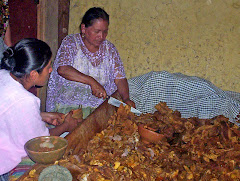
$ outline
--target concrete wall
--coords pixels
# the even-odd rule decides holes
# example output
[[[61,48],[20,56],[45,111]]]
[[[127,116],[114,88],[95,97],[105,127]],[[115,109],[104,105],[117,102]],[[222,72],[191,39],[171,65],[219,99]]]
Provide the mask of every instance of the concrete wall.
[[[107,11],[110,16],[110,22],[109,33],[107,39],[114,43],[120,54],[124,64],[127,76],[129,78],[144,74],[150,71],[160,71],[165,70],[173,73],[180,72],[184,74],[202,77],[209,80],[217,86],[224,90],[228,90],[240,92],[240,85],[239,81],[240,75],[240,0],[196,0],[192,1],[186,0],[125,0],[118,1],[114,0],[70,0],[70,9],[69,34],[79,32],[79,26],[81,18],[87,9],[94,6],[102,7]]]

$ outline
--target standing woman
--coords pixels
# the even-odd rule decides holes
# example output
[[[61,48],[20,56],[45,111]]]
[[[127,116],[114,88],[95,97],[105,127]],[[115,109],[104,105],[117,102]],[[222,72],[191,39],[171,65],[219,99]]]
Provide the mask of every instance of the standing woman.
[[[62,114],[58,113],[48,113],[40,112],[40,99],[28,91],[27,90],[34,86],[44,86],[47,82],[52,69],[50,60],[52,53],[49,46],[44,42],[37,39],[30,38],[21,40],[12,47],[8,48],[4,53],[4,57],[2,59],[0,73],[0,180],[4,180],[4,178],[8,177],[10,171],[20,163],[22,158],[27,155],[24,149],[24,144],[29,140],[35,137],[53,135],[58,136],[66,131],[71,132],[81,120],[72,118],[72,112],[67,116],[62,124],[58,124],[61,118]],[[56,128],[49,129],[46,127],[45,122],[56,125]]]
[[[7,49],[6,48],[11,46],[12,45],[11,40],[11,34],[9,22],[9,11],[8,0],[1,0],[0,3],[0,63],[3,56],[3,52]]]
[[[103,102],[107,95],[112,95],[117,89],[120,94],[124,102],[130,106],[135,107],[135,103],[129,99],[129,89],[122,61],[116,48],[111,42],[106,39],[108,33],[109,21],[109,16],[102,8],[94,7],[88,10],[83,17],[80,26],[80,33],[68,35],[62,42],[57,54],[48,86],[46,107],[47,111],[55,111],[65,113],[72,109],[77,108],[81,105],[83,112],[83,117],[85,117]]]

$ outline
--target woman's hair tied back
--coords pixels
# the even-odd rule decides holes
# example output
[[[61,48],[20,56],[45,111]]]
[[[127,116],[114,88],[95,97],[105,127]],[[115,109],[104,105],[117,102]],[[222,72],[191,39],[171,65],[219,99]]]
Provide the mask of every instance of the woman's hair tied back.
[[[1,67],[2,69],[6,69],[12,71],[13,71],[15,66],[14,51],[11,47],[7,48],[3,53],[3,57],[1,63]]]
[[[8,57],[12,57],[14,54],[14,52],[12,48],[11,47],[7,48],[7,50],[5,52],[6,55],[4,56]]]
[[[107,12],[102,8],[98,7],[93,7],[88,10],[87,10],[82,19],[82,21],[80,25],[80,31],[81,29],[81,24],[85,24],[86,27],[92,26],[95,20],[98,19],[102,19],[108,22],[109,25],[109,16]]]
[[[40,74],[44,68],[49,62],[52,55],[51,49],[50,48],[48,44],[42,41],[35,38],[25,38],[16,43],[15,45],[9,48],[4,52],[3,57],[1,63],[1,69],[5,69],[10,71],[13,75],[19,78],[21,78],[29,74],[32,70],[36,70]]]

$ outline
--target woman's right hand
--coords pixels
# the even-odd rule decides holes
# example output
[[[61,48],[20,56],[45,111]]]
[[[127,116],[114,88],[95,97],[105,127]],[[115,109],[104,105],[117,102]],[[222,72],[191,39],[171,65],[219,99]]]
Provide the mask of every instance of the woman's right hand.
[[[65,118],[63,123],[62,124],[55,127],[56,128],[49,129],[49,132],[51,136],[58,136],[64,133],[65,132],[69,132],[71,133],[78,125],[80,123],[84,120],[82,119],[77,119],[72,117],[73,113],[74,112],[70,111]]]
[[[92,77],[88,75],[86,75],[80,72],[73,67],[68,65],[66,66],[59,66],[57,70],[58,74],[68,80],[73,81],[80,82],[84,84],[87,84],[91,86],[92,94],[97,97],[105,99],[107,96],[106,92],[103,86]]]
[[[73,113],[73,111],[70,111],[66,116],[62,125],[65,127],[65,131],[71,132],[77,127],[80,122],[82,122],[82,119],[77,119],[72,117]]]
[[[106,90],[105,90],[103,86],[94,79],[93,80],[90,85],[91,86],[92,94],[97,97],[100,98],[101,98],[105,99],[107,96]]]

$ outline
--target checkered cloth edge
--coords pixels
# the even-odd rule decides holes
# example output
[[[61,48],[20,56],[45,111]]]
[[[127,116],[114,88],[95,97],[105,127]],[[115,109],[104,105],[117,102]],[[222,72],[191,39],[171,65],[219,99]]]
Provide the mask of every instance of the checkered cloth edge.
[[[208,81],[199,77],[193,76],[189,76],[179,73],[170,73],[166,71],[155,72],[153,71],[146,74],[136,77],[132,78],[128,80],[130,92],[130,97],[136,104],[136,108],[144,113],[153,113],[156,109],[153,107],[160,102],[166,102],[169,108],[174,110],[178,110],[181,114],[183,118],[196,117],[203,119],[207,119],[212,118],[219,115],[223,115],[228,118],[232,122],[238,125],[240,124],[237,121],[240,119],[238,117],[240,109],[240,93],[228,91],[224,91],[220,89]]]

